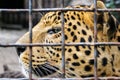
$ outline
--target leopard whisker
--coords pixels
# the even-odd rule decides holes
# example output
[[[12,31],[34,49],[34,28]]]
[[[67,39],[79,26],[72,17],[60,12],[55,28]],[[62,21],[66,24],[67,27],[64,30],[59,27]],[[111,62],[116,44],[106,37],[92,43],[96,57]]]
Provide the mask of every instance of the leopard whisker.
[[[52,73],[51,71],[42,65],[41,64],[41,68],[46,71],[43,71],[48,75]]]
[[[40,76],[44,76],[42,72],[42,70],[41,72],[39,68],[33,68],[33,72],[37,75]]]
[[[53,72],[48,69],[48,67],[47,69],[45,65],[40,66],[47,71],[51,73]],[[50,67],[49,66],[49,68],[50,68]]]
[[[46,65],[45,63],[46,67],[48,67],[52,69],[61,74],[62,72],[60,70],[56,69],[58,67],[52,66],[51,65],[47,63]]]

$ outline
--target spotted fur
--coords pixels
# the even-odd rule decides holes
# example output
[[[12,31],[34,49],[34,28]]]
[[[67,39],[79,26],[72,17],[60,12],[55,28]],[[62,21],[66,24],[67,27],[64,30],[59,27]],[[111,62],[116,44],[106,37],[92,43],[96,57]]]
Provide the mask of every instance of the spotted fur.
[[[65,12],[64,13],[64,25],[65,31],[64,29],[65,35],[65,43],[74,43],[87,42],[94,43],[94,14],[93,12],[75,11],[67,11]],[[93,77],[94,75],[94,46],[87,46],[83,45],[79,46],[77,45],[75,46],[65,46],[65,63],[66,77],[83,77],[81,78],[88,77]],[[32,50],[33,54],[32,55],[32,74],[36,77],[49,77],[52,75],[57,74],[55,73],[61,74],[61,68],[62,62],[61,64],[62,56],[62,51],[61,46],[42,46],[38,47],[33,47]],[[33,43],[62,43],[61,28],[61,11],[57,11],[55,12],[49,12],[43,16],[39,23],[33,28],[33,39],[32,37]],[[98,45],[97,48],[97,75],[102,77],[106,76],[120,76],[120,63],[119,65],[120,59],[120,46],[112,46],[110,45],[106,46],[102,45]],[[97,42],[120,42],[120,27],[119,23],[113,15],[112,16],[110,12],[97,12]],[[22,65],[25,75],[28,75],[29,53],[29,49],[28,47],[23,49],[26,49],[24,50],[21,48],[17,49],[19,53],[22,49],[22,53],[18,56],[20,56],[20,61]],[[29,43],[29,33],[27,33],[17,41],[17,44],[28,43]],[[97,8],[101,9],[105,9],[106,8],[103,2],[99,1],[97,1]],[[72,6],[66,7],[69,8],[81,8],[93,9],[94,7],[92,4],[90,7]]]

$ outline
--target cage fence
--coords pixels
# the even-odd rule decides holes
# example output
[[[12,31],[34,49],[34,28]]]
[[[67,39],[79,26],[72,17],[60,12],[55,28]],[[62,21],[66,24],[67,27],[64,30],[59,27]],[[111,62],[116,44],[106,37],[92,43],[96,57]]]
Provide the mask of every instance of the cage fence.
[[[61,6],[60,8],[45,8],[37,9],[33,9],[32,4],[35,1],[33,0],[29,0],[28,3],[29,3],[28,8],[29,9],[5,9],[1,8],[0,11],[0,12],[4,11],[5,12],[28,12],[29,21],[28,25],[29,23],[29,34],[30,32],[29,38],[29,42],[31,43],[17,44],[12,43],[6,44],[0,43],[0,47],[24,47],[22,46],[27,47],[29,47],[30,52],[29,57],[30,61],[29,62],[29,80],[32,80],[32,47],[35,46],[62,46],[62,66],[61,64],[62,68],[62,74],[61,78],[39,78],[40,80],[44,79],[42,80],[55,80],[53,79],[62,80],[60,79],[65,80],[80,80],[80,78],[65,78],[65,73],[66,75],[65,70],[65,46],[83,46],[81,45],[90,46],[94,46],[94,61],[95,59],[94,66],[94,77],[83,78],[86,80],[92,79],[96,80],[101,79],[101,80],[105,79],[109,79],[113,80],[114,79],[119,80],[120,78],[120,77],[98,77],[97,74],[97,46],[102,45],[108,45],[119,46],[120,44],[119,42],[97,42],[97,26],[96,28],[97,24],[97,12],[120,12],[120,9],[119,8],[109,9],[97,9],[97,0],[94,0],[94,9],[87,9],[71,8],[64,8],[64,0],[60,0]],[[32,14],[38,12],[48,12],[50,11],[60,11],[62,12],[61,16],[62,22],[61,27],[62,25],[62,43],[58,43],[57,44],[55,43],[49,44],[45,43],[47,44],[39,43],[32,43],[32,25],[33,27],[32,20]],[[89,42],[72,43],[65,43],[64,30],[64,12],[67,11],[81,11],[90,12],[94,12],[94,41],[93,43]],[[19,80],[23,79],[21,80],[26,80],[26,78],[22,78]]]

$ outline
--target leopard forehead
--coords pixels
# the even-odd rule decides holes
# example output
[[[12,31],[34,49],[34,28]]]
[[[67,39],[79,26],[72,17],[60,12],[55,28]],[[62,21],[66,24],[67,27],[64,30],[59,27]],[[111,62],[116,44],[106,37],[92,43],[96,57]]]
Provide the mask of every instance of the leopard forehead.
[[[86,22],[89,23],[92,27],[93,23],[92,25],[93,21],[92,23],[92,18],[88,16],[93,16],[92,13],[88,12],[81,11],[83,12],[77,11],[65,11],[64,13],[64,17],[65,25],[69,23],[67,22],[70,22],[68,26],[71,26],[71,23],[75,23],[73,22],[75,21],[79,20],[77,21],[82,20],[84,24]],[[41,23],[45,24],[44,25],[44,27],[46,27],[50,26],[52,29],[54,26],[58,26],[59,25],[60,27],[61,23],[61,11],[57,11],[55,12],[51,12],[47,13],[43,18],[42,16]],[[70,6],[66,8],[82,8],[80,9],[84,8],[89,9],[91,8],[87,6],[83,7],[84,6],[80,7],[82,6]]]

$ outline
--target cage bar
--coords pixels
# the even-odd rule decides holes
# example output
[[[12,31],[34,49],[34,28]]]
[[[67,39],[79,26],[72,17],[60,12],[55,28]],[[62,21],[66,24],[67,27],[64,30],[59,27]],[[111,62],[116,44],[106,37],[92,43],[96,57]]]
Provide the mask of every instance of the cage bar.
[[[93,12],[95,10],[91,9],[83,9],[73,8],[75,9],[71,8],[43,8],[41,9],[32,9],[32,12],[43,12],[56,11],[80,11]],[[30,10],[28,9],[0,9],[0,13],[2,11],[10,12],[8,11],[13,12],[28,12]],[[100,12],[102,11],[107,12],[119,12],[120,10],[120,8],[115,8],[113,9],[95,9]]]
[[[94,43],[98,42],[97,41],[97,2],[98,1],[94,0]],[[94,74],[95,80],[98,80],[97,73],[97,46],[95,44],[94,49]]]
[[[30,33],[29,38],[29,43],[32,43],[32,0],[29,0],[29,35]],[[32,80],[32,46],[29,46],[29,53],[30,51],[29,58],[29,80]]]
[[[62,50],[62,66],[61,64],[62,68],[62,78],[65,78],[65,43],[64,30],[64,12],[62,10],[61,14],[61,18],[62,24],[61,23],[62,29],[62,46],[61,44]],[[61,0],[61,8],[65,7],[64,6],[64,0]]]

